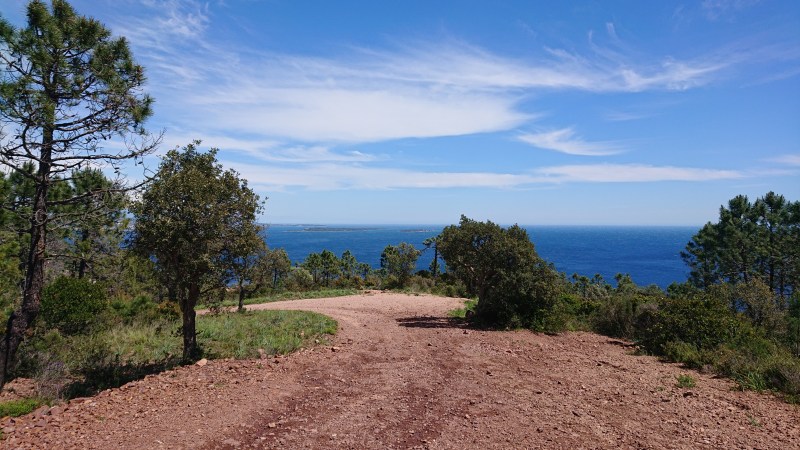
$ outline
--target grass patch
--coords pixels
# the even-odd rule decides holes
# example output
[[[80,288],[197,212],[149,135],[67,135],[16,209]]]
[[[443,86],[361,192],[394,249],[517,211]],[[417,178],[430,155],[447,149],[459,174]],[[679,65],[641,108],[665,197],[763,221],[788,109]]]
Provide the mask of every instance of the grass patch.
[[[12,417],[17,417],[32,412],[41,406],[47,404],[45,400],[37,398],[23,398],[25,399],[13,400],[0,403],[0,418],[9,416]]]
[[[676,385],[677,387],[686,389],[687,388],[693,388],[696,386],[696,382],[695,378],[690,375],[686,374],[681,374],[676,377],[677,380]]]
[[[65,336],[54,330],[44,332],[25,342],[22,361],[16,375],[36,378],[43,391],[39,393],[45,398],[69,398],[92,395],[100,390],[117,387],[150,374],[157,373],[181,364],[182,340],[178,332],[180,321],[166,320],[149,324],[131,323],[84,336]],[[206,358],[233,358],[240,359],[258,357],[260,348],[267,354],[285,354],[326,338],[337,331],[337,322],[318,313],[299,311],[254,311],[250,312],[198,316],[197,321],[198,342]]]
[[[198,316],[197,323],[198,343],[207,358],[230,358],[241,359],[259,357],[258,349],[263,349],[267,355],[290,353],[325,335],[335,334],[338,323],[326,316],[316,313],[301,311],[270,311],[266,310]],[[108,352],[127,365],[138,365],[172,361],[182,354],[182,340],[178,333],[179,322],[162,322],[148,325],[120,327],[106,333],[104,338],[108,346]]]
[[[243,303],[246,305],[292,300],[320,298],[337,297],[355,295],[362,291],[355,289],[323,289],[321,290],[305,291],[301,292],[291,291],[276,293],[270,295],[245,299]],[[222,307],[234,307],[238,306],[238,299],[226,299],[219,305]],[[196,306],[196,309],[206,309],[210,305],[205,304]]]
[[[198,322],[198,341],[208,358],[232,358],[241,359],[258,357],[258,349],[262,349],[268,354],[285,354],[296,350],[324,336],[334,334],[337,329],[337,322],[321,314],[301,311],[253,311],[240,314],[234,313],[203,317]]]
[[[458,308],[448,311],[448,316],[454,318],[466,319],[468,312],[474,312],[477,305],[477,299],[469,299],[464,301],[464,307]]]

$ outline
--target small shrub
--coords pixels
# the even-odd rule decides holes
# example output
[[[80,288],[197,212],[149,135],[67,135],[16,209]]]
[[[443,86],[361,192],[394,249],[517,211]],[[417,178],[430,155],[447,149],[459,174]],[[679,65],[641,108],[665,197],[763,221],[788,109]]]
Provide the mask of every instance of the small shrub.
[[[691,375],[685,374],[681,374],[676,377],[677,379],[676,386],[680,388],[694,388],[696,385],[696,380]]]
[[[37,398],[23,398],[25,399],[13,400],[0,403],[0,418],[5,417],[16,417],[30,413],[46,403],[44,400]]]
[[[418,275],[414,275],[406,282],[406,287],[410,292],[415,293],[429,293],[433,291],[434,285],[434,279],[428,278]]]
[[[448,312],[449,316],[454,318],[465,319],[469,316],[473,315],[477,302],[474,298],[469,300],[465,300],[463,307],[452,310]]]
[[[663,347],[663,354],[668,360],[683,363],[692,368],[699,369],[712,362],[712,359],[693,345],[680,341],[667,342]]]
[[[108,305],[105,293],[101,286],[83,279],[60,277],[44,289],[41,302],[41,316],[47,326],[51,328],[57,328],[62,332],[69,335],[85,333],[96,323],[102,312]]]
[[[557,273],[543,264],[526,269],[504,271],[499,275],[497,284],[480,298],[475,308],[475,319],[478,325],[503,328],[527,328],[539,331],[545,331],[547,316],[560,299],[561,292]]]

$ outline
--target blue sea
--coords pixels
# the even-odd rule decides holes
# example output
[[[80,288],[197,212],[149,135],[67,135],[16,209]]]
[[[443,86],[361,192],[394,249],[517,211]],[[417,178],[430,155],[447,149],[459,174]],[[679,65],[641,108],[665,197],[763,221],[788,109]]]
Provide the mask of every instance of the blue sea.
[[[540,256],[555,265],[558,270],[570,276],[574,273],[591,277],[598,273],[611,283],[617,273],[627,273],[640,286],[654,284],[665,289],[670,283],[686,281],[688,271],[679,254],[700,227],[584,226],[525,226]],[[422,250],[424,240],[439,234],[445,226],[419,225],[268,225],[266,241],[270,248],[284,248],[293,262],[300,263],[310,254],[327,249],[339,256],[346,250],[350,250],[360,262],[368,263],[378,269],[382,250],[387,246],[407,242]],[[433,250],[424,251],[418,262],[418,269],[428,268],[433,256]]]

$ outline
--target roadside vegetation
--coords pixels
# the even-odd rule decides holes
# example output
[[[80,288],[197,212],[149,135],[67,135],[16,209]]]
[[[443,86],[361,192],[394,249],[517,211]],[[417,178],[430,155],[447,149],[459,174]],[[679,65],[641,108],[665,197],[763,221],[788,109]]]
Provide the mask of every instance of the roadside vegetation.
[[[628,275],[618,274],[612,284],[600,276],[558,275],[535,258],[525,238],[512,239],[516,229],[503,230],[491,223],[477,223],[463,217],[460,225],[446,228],[439,239],[444,262],[468,287],[469,294],[478,298],[452,314],[470,318],[476,325],[500,328],[524,327],[539,331],[587,330],[633,341],[642,352],[731,378],[743,389],[777,392],[792,403],[800,399],[800,204],[771,192],[753,202],[744,196],[737,196],[720,209],[719,222],[706,224],[688,243],[682,256],[691,270],[688,281],[674,284],[664,291],[656,286],[639,287]],[[520,252],[524,252],[527,264],[519,264]]]

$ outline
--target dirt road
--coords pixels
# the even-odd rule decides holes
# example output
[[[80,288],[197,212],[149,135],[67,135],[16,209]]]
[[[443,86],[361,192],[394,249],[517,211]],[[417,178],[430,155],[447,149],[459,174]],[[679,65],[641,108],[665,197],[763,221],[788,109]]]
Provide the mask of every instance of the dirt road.
[[[468,330],[446,318],[446,311],[460,305],[456,299],[379,293],[327,299],[303,300],[262,305],[257,308],[313,310],[337,318],[341,330],[332,344],[285,357],[251,361],[212,361],[204,366],[185,367],[137,381],[89,399],[75,399],[67,405],[5,423],[6,437],[0,445],[9,448],[204,448],[432,448],[686,448],[768,448],[781,449],[800,448],[800,409],[765,394],[736,392],[731,382],[658,362],[655,358],[634,356],[623,342],[587,333],[548,336],[524,332],[492,332]],[[677,388],[676,376],[689,373],[696,379],[696,388]]]

